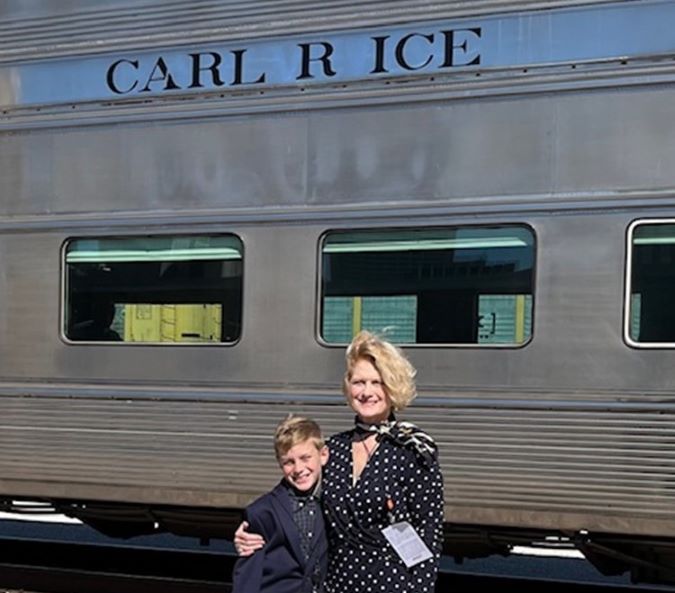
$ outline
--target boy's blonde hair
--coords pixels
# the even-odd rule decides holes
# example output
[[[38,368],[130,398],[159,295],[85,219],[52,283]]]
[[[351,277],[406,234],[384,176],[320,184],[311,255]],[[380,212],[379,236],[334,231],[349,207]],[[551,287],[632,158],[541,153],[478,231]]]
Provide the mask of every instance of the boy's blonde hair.
[[[401,350],[389,342],[381,339],[367,331],[361,331],[352,341],[346,352],[346,364],[347,368],[343,382],[343,392],[349,401],[350,382],[354,367],[360,359],[364,359],[372,363],[380,375],[386,392],[391,402],[393,411],[399,411],[407,407],[416,396],[416,387],[414,379],[417,372]]]
[[[290,415],[278,425],[275,434],[274,444],[277,459],[279,459],[296,445],[311,439],[318,451],[322,450],[325,445],[321,430],[317,422],[305,417]]]

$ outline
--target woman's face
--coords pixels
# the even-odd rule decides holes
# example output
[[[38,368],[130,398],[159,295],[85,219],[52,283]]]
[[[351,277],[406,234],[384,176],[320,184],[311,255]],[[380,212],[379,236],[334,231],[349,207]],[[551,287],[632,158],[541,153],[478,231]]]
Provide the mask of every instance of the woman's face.
[[[380,374],[372,363],[366,359],[360,359],[354,364],[349,382],[349,404],[362,421],[371,424],[382,422],[387,420],[391,412],[391,402],[383,384]]]

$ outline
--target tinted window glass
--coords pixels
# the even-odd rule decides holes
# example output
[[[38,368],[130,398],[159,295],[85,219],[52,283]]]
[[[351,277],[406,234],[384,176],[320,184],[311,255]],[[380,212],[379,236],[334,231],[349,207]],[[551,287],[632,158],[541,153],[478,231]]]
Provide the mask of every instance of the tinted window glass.
[[[532,329],[532,313],[534,238],[529,228],[516,226],[415,230],[336,232],[326,235],[322,251],[322,293],[321,336],[328,343],[347,343],[361,328],[375,331],[393,342],[429,344],[522,344],[529,339]]]
[[[64,330],[66,337],[73,341],[96,341],[162,343],[219,343],[236,341],[241,333],[242,246],[238,237],[228,236],[141,237],[70,240],[65,247],[65,298]]]
[[[635,227],[632,234],[631,266],[628,330],[631,341],[643,343],[675,343],[675,309],[672,305],[675,301],[675,223],[667,224],[641,224]]]

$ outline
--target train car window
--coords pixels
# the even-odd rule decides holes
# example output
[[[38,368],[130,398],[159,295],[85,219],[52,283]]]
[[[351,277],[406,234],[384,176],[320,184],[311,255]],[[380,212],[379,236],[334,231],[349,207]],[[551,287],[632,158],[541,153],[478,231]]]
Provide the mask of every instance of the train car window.
[[[629,258],[629,265],[625,328],[627,341],[633,345],[652,346],[675,346],[675,309],[672,304],[675,300],[675,220],[665,221],[634,223],[629,232],[630,241]]]
[[[132,237],[120,238],[90,238],[69,240],[65,246],[65,293],[64,334],[67,339],[74,342],[172,343],[232,343],[240,337],[242,305],[242,243],[237,237],[230,235],[211,236]]]
[[[393,342],[411,344],[488,345],[522,345],[530,339],[532,328],[535,241],[532,230],[523,226],[504,226],[345,232],[331,232],[324,237],[322,249],[320,336],[327,344],[346,344],[361,328],[377,332]]]

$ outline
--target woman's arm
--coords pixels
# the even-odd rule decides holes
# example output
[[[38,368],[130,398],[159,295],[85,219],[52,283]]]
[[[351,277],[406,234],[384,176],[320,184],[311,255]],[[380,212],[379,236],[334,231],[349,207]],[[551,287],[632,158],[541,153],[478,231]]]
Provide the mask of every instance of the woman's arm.
[[[433,592],[442,551],[443,539],[443,480],[438,461],[435,459],[424,464],[418,463],[415,469],[411,469],[408,482],[408,498],[407,503],[412,525],[430,550],[434,554],[433,558],[421,563],[413,568],[422,582],[417,590],[421,593]]]
[[[264,546],[265,542],[264,538],[260,534],[254,533],[249,533],[247,530],[250,524],[246,521],[243,521],[240,525],[235,533],[234,539],[234,543],[238,556],[245,557],[252,555],[256,551],[260,549]]]

